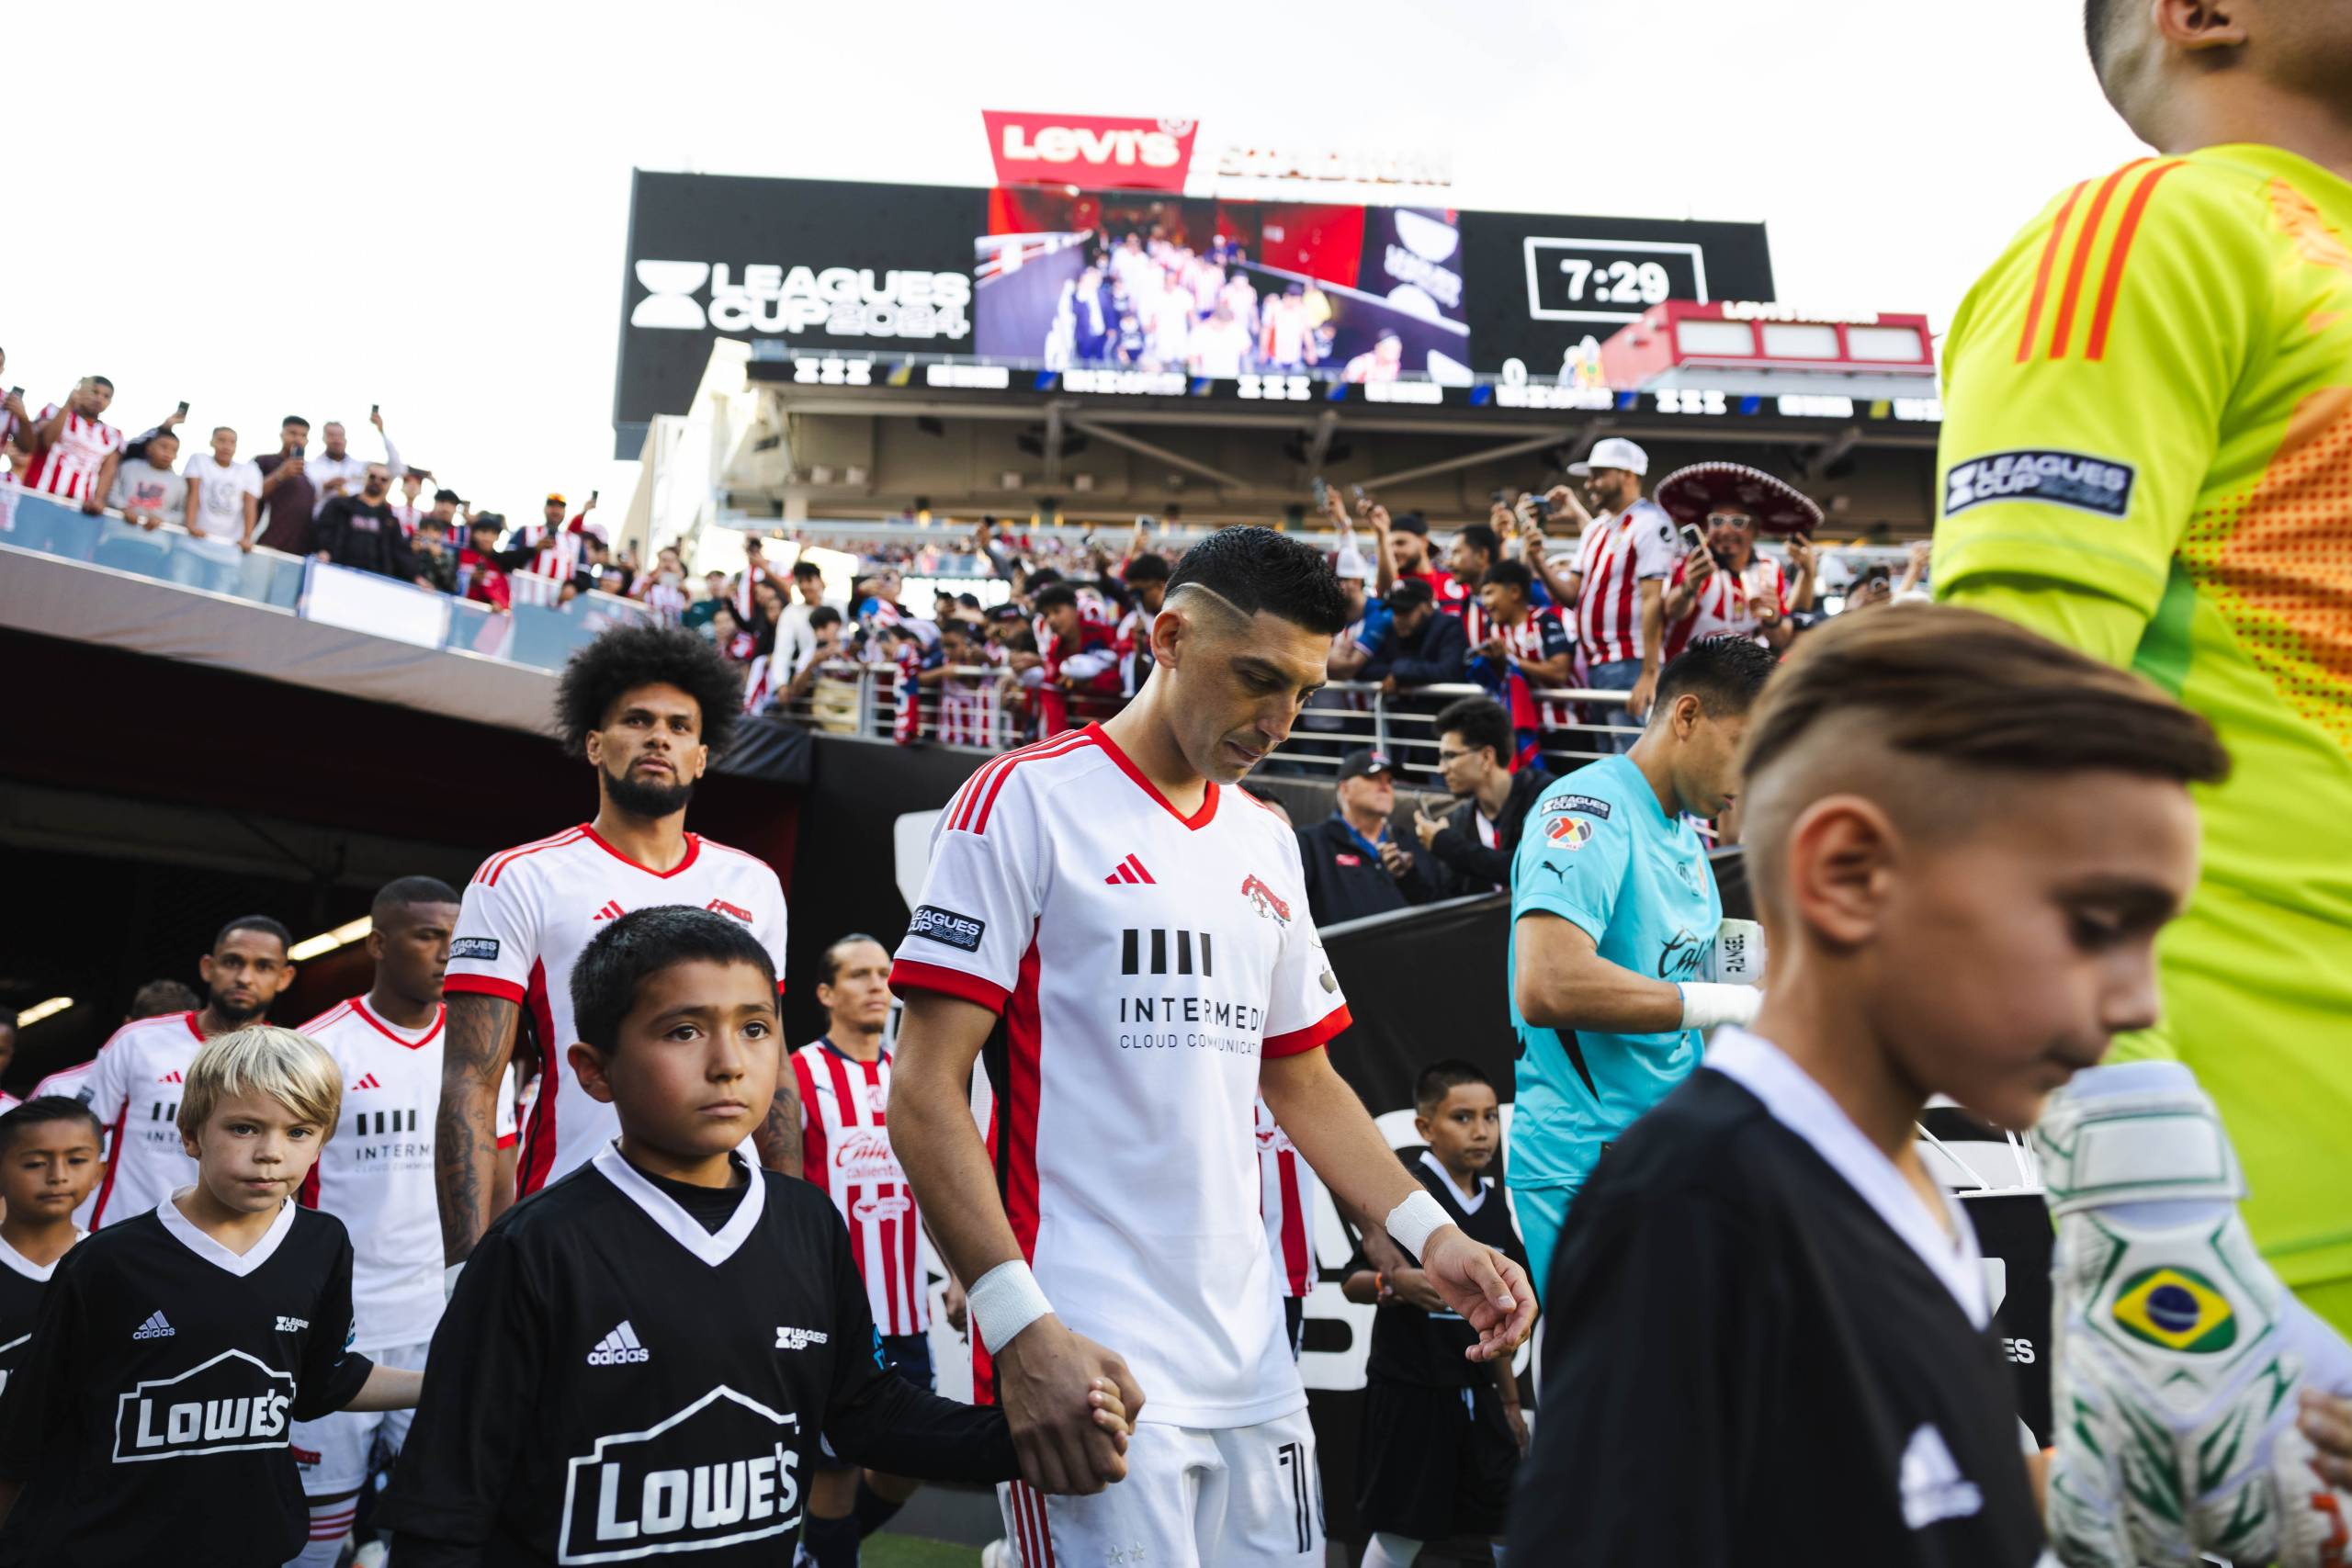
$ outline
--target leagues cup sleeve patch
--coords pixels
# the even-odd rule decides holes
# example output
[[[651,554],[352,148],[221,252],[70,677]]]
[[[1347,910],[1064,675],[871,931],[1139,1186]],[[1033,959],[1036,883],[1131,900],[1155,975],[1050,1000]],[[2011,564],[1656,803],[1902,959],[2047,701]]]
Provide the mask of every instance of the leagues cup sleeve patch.
[[[922,937],[969,953],[977,953],[985,930],[985,922],[978,919],[938,907],[924,906],[915,909],[910,928],[910,935]]]
[[[1958,463],[1946,472],[1943,515],[1954,516],[1979,503],[2009,500],[2042,502],[2120,520],[2128,513],[2136,472],[2132,466],[2078,453],[2055,450],[2017,450],[1986,455]]]
[[[454,939],[450,944],[450,957],[456,959],[492,962],[497,959],[500,950],[499,939],[483,937],[464,937]]]
[[[1542,807],[1542,814],[1546,816],[1568,812],[1584,813],[1605,820],[1610,818],[1611,810],[1611,803],[1592,796],[1577,794],[1570,794],[1544,801]]]

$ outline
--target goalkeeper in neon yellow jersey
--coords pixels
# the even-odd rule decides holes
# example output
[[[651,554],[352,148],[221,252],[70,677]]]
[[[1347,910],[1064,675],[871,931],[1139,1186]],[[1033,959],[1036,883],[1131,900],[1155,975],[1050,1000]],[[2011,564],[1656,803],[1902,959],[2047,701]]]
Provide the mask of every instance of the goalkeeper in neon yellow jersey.
[[[2065,1147],[2046,1147],[2060,1220],[2058,1424],[2052,1529],[2071,1562],[2193,1561],[2166,1554],[2248,1526],[2246,1508],[2327,1508],[2282,1522],[2282,1562],[2352,1562],[2342,1494],[2292,1497],[2289,1465],[2265,1502],[2214,1470],[2254,1436],[2267,1455],[2280,1418],[2251,1380],[2284,1374],[2342,1392],[2352,1356],[2309,1312],[2352,1334],[2352,6],[2336,0],[2087,0],[2086,31],[2102,89],[2136,134],[2160,152],[2060,192],[1969,292],[1948,333],[1934,584],[1939,597],[1999,614],[2148,676],[2210,720],[2234,758],[2230,780],[2199,792],[2204,873],[2188,909],[2164,935],[2164,1020],[2079,1082],[2080,1120],[2053,1116]],[[2137,1151],[2184,1169],[2112,1185],[2075,1158],[2117,1126],[2157,1126],[2156,1104],[2171,1128],[2212,1129]],[[2172,1431],[2176,1467],[2126,1440]],[[2120,1092],[2099,1102],[2099,1075],[2125,1074]],[[2137,1057],[2178,1077],[2139,1082]],[[2196,1201],[2160,1202],[2165,1179]]]

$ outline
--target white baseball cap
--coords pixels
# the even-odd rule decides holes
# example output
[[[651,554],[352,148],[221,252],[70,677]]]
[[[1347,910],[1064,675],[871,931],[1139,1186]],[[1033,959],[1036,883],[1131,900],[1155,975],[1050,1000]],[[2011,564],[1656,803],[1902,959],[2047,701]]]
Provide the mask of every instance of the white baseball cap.
[[[1613,468],[1646,476],[1648,460],[1645,450],[1630,440],[1620,437],[1610,437],[1596,443],[1585,460],[1567,465],[1566,473],[1582,478],[1596,469]]]

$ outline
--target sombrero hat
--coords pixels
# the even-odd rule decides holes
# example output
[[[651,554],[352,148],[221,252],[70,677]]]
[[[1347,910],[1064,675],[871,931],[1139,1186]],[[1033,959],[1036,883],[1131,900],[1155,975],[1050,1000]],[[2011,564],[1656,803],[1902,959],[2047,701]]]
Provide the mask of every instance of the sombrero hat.
[[[1776,535],[1809,534],[1824,521],[1823,508],[1789,484],[1755,468],[1732,462],[1712,461],[1687,466],[1668,476],[1656,488],[1653,500],[1679,523],[1702,523],[1711,512],[1721,510],[1739,511],[1755,518],[1759,531]]]

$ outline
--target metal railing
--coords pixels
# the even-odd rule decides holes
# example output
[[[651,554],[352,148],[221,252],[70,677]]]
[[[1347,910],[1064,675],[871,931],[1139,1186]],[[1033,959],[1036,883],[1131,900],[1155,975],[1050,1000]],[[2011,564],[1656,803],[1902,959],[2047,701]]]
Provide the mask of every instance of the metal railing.
[[[577,595],[569,604],[518,603],[503,613],[481,603],[257,546],[249,552],[167,523],[150,530],[112,512],[87,514],[77,507],[0,480],[0,553],[10,547],[76,562],[391,638],[551,671],[560,670],[571,654],[611,625],[654,620],[645,604],[599,592]]]
[[[920,741],[997,753],[1036,738],[1037,714],[1015,678],[998,667],[951,666],[946,683],[918,690],[915,714],[907,715],[900,668],[893,662],[828,660],[791,702],[771,701],[766,712],[830,733],[910,743]],[[1262,765],[1270,773],[1331,778],[1349,751],[1367,747],[1388,753],[1412,783],[1428,784],[1437,777],[1435,716],[1454,699],[1489,695],[1484,687],[1468,683],[1430,684],[1386,694],[1376,682],[1334,682],[1314,698],[1287,739]],[[1612,752],[1641,731],[1623,718],[1626,693],[1586,688],[1544,688],[1535,699],[1558,723],[1542,731],[1541,752],[1546,770],[1559,773]],[[1112,716],[1127,699],[1080,695],[1069,699],[1072,726]]]

